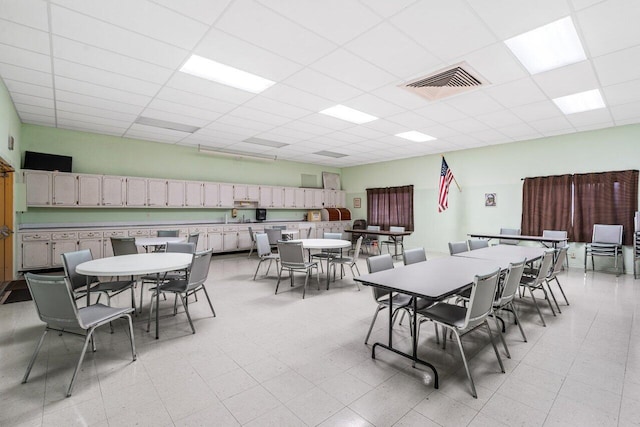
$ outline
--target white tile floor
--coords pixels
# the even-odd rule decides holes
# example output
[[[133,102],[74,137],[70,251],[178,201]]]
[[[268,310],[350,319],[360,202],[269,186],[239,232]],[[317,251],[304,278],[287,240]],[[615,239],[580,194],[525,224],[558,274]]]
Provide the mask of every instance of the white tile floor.
[[[242,255],[213,257],[208,285],[218,316],[213,318],[204,299],[190,305],[197,333],[192,336],[185,315],[161,318],[161,337],[158,341],[145,331],[146,316],[134,323],[138,360],[132,364],[124,324],[119,324],[113,336],[105,329],[97,335],[98,351],[87,356],[71,399],[64,396],[82,342],[78,337],[49,335],[27,384],[19,384],[42,327],[31,301],[0,306],[0,426],[61,426],[82,425],[219,426],[466,426],[528,425],[615,426],[640,425],[640,282],[629,276],[617,278],[613,274],[572,269],[559,277],[571,303],[556,319],[544,308],[547,327],[542,327],[527,298],[518,305],[529,342],[524,343],[516,326],[510,323],[506,337],[513,358],[504,359],[506,374],[501,374],[485,332],[475,332],[463,338],[478,391],[478,399],[472,398],[456,346],[448,344],[446,352],[436,346],[432,326],[425,324],[420,340],[420,356],[435,363],[441,375],[441,389],[434,390],[429,368],[412,369],[410,361],[380,349],[377,360],[371,360],[371,347],[362,343],[375,308],[369,288],[358,292],[351,278],[336,282],[329,291],[311,288],[303,301],[300,287],[282,286],[283,292],[274,296],[274,277],[251,280],[257,261]],[[396,328],[395,343],[408,351],[410,334],[406,326]],[[382,313],[370,342],[385,339],[386,312]],[[165,301],[162,313],[169,315],[172,304]],[[114,303],[127,304],[125,296]]]

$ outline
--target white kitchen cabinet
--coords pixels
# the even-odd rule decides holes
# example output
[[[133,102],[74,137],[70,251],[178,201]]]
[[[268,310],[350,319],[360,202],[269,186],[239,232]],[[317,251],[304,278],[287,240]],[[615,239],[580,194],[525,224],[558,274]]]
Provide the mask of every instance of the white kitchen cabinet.
[[[207,244],[208,248],[214,252],[222,252],[223,248],[223,227],[208,227],[207,230]]]
[[[236,201],[258,201],[260,197],[260,187],[257,185],[235,184],[234,183],[233,198]]]
[[[77,205],[84,207],[94,207],[102,205],[102,177],[99,175],[77,175],[78,188]]]
[[[203,207],[220,207],[220,184],[211,182],[205,182],[203,185]]]
[[[336,207],[336,195],[337,191],[335,190],[323,190],[324,196],[324,207],[332,207],[332,208]]]
[[[310,209],[319,209],[323,207],[323,189],[305,189],[305,208]]]
[[[219,186],[219,202],[218,207],[233,207],[234,203],[234,184],[220,183]]]
[[[284,188],[279,186],[275,187],[269,186],[261,186],[260,188],[259,197],[260,201],[258,206],[265,208],[284,208]]]
[[[50,242],[51,233],[26,233],[22,235],[21,252],[21,270],[25,270],[42,268],[46,268],[50,266],[51,259]]]
[[[76,232],[55,232],[51,234],[51,267],[63,267],[62,254],[64,253],[77,251],[78,245],[78,237]]]
[[[185,207],[185,182],[177,180],[167,180],[167,207]]]
[[[337,191],[337,194],[336,207],[345,208],[346,206],[346,191]]]
[[[142,207],[146,206],[147,202],[147,179],[131,177],[126,177],[126,206],[131,207]]]
[[[96,231],[79,231],[78,234],[79,241],[78,242],[78,250],[85,250],[87,249],[91,251],[92,257],[94,259],[98,259],[103,257],[104,244],[103,240],[103,236],[102,232]]]
[[[124,199],[125,189],[125,178],[116,176],[102,176],[102,205],[108,207],[115,207],[124,206],[125,198]]]
[[[76,206],[78,198],[77,191],[77,177],[75,174],[67,173],[54,173],[52,176],[52,204],[55,206]]]
[[[305,200],[304,189],[302,188],[284,187],[284,202],[285,208],[305,208]]]
[[[230,227],[224,227],[223,236],[223,251],[234,251],[238,249],[238,228],[234,226]]]
[[[167,181],[160,179],[147,179],[147,198],[146,205],[150,207],[167,207]]]
[[[185,191],[185,207],[200,207],[204,206],[203,194],[203,190],[205,183],[194,181],[188,181],[184,183]],[[217,204],[217,190],[216,192],[216,206]]]
[[[239,226],[238,229],[238,249],[243,250],[248,250],[251,248],[252,244],[251,237],[249,233],[248,226]]]
[[[52,196],[51,181],[52,174],[50,172],[42,171],[34,171],[28,170],[24,172],[24,180],[26,188],[26,200],[27,206],[51,206],[52,203],[51,194]]]

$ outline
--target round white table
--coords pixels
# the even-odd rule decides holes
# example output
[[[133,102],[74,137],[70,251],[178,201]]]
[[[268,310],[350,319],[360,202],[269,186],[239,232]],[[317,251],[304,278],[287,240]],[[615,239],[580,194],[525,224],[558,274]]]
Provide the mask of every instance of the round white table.
[[[77,273],[89,276],[131,276],[151,274],[156,274],[158,283],[160,280],[160,273],[185,269],[189,267],[192,261],[192,254],[156,252],[158,253],[147,253],[117,256],[97,259],[79,264],[76,268]],[[159,339],[159,310],[156,310],[156,339]],[[158,307],[159,301],[159,293],[156,294],[156,307]],[[87,301],[89,301],[89,291],[87,294]]]
[[[351,247],[351,242],[346,240],[336,239],[296,239],[289,242],[302,242],[303,248],[308,250],[313,249],[327,250],[330,249],[343,249]],[[330,281],[329,267],[330,257],[327,257],[327,267],[326,271],[327,281],[327,289],[328,289]]]
[[[186,239],[183,237],[136,237],[135,242],[136,246],[140,246],[144,247],[146,252],[148,252],[148,247],[153,246],[163,246],[169,243],[177,243],[184,242]]]

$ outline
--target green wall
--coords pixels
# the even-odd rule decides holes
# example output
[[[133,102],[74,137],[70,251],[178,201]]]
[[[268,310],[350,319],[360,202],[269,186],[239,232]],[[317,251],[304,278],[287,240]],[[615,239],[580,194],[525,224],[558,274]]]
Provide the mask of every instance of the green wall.
[[[218,157],[198,153],[197,148],[167,144],[25,124],[22,128],[23,141],[22,151],[35,151],[73,156],[73,172],[81,173],[211,181],[301,187],[301,174],[316,175],[319,187],[323,171],[339,173],[340,169],[286,161],[268,162]],[[221,220],[231,209],[62,209],[30,208],[19,214],[19,223],[56,223],[118,221],[206,220]],[[301,219],[306,211],[296,210],[269,210],[268,219]],[[255,209],[238,211],[240,218],[243,214],[248,218],[254,218]]]
[[[441,155],[433,155],[348,168],[342,170],[343,187],[347,192],[348,205],[352,205],[354,196],[362,198],[362,208],[354,211],[354,218],[366,218],[366,188],[414,184],[415,233],[406,240],[409,247],[424,246],[428,251],[447,252],[448,241],[465,240],[470,232],[498,233],[501,227],[519,228],[521,218],[522,178],[557,174],[636,169],[640,166],[640,125],[629,125],[612,128],[527,141],[445,153],[447,162],[460,186],[461,191],[452,183],[449,195],[449,209],[442,213],[437,213],[437,197]],[[484,207],[484,193],[497,193],[497,207]],[[576,262],[580,262],[580,247],[574,249],[577,258]]]
[[[0,78],[0,157],[13,166],[17,171],[20,167],[21,128],[21,123],[5,85]],[[8,150],[8,136],[14,136],[14,150]]]

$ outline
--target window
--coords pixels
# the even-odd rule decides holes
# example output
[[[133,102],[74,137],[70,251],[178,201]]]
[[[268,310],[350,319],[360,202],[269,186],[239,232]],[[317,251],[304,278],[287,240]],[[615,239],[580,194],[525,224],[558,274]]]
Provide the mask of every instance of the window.
[[[406,186],[367,189],[367,223],[373,225],[379,225],[382,230],[388,230],[390,226],[403,226],[408,231],[414,231],[413,202],[413,185]]]
[[[625,230],[623,244],[631,245],[634,228],[633,221],[634,215],[638,208],[638,170],[633,170],[530,178],[525,179],[523,190],[522,232],[526,235],[541,235],[544,229],[557,230],[567,230],[569,239],[578,242],[591,242],[593,224],[621,224]]]

